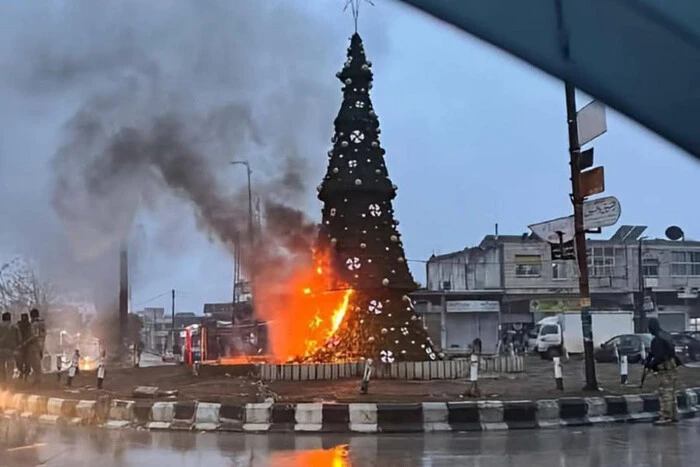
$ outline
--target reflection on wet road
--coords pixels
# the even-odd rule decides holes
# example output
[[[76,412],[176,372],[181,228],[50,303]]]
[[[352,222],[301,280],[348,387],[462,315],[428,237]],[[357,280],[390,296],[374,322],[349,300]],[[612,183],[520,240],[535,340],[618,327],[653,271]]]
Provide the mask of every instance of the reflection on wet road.
[[[581,429],[497,432],[478,434],[389,435],[376,436],[272,434],[268,435],[228,434],[158,433],[131,430],[113,431],[99,429],[42,427],[26,421],[0,421],[0,465],[23,467],[42,465],[56,467],[164,466],[326,467],[420,466],[429,467],[447,466],[486,467],[579,467],[683,467],[695,465],[700,454],[700,421],[686,421],[674,427],[656,427],[649,425],[614,425]]]

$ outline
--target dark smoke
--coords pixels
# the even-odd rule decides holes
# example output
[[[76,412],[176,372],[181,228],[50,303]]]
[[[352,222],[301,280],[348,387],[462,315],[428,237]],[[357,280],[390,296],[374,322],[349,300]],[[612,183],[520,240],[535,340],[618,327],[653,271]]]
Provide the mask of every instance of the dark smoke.
[[[255,264],[302,261],[297,252],[308,248],[318,207],[314,189],[323,173],[333,119],[341,98],[334,75],[342,63],[351,22],[335,2],[313,7],[326,10],[308,14],[294,1],[175,0],[167,2],[74,0],[60,3],[7,2],[0,5],[0,93],[12,111],[11,121],[26,122],[28,137],[10,135],[17,151],[1,155],[3,171],[31,179],[20,201],[3,210],[19,226],[2,240],[32,254],[53,276],[74,285],[89,285],[104,305],[115,297],[117,251],[122,240],[134,237],[134,224],[144,222],[159,239],[138,250],[157,249],[183,256],[197,256],[187,249],[187,235],[172,239],[188,224],[182,219],[194,215],[200,230],[229,249],[235,236],[247,233],[247,189],[241,182],[242,167],[230,167],[230,160],[250,160],[256,196],[262,196],[264,227],[261,238],[265,246]],[[167,276],[172,272],[150,261],[150,273],[138,275],[144,280]],[[366,16],[366,31],[385,31],[371,26],[372,16]],[[327,22],[331,13],[337,16],[338,27]],[[375,58],[382,43],[374,40]]]

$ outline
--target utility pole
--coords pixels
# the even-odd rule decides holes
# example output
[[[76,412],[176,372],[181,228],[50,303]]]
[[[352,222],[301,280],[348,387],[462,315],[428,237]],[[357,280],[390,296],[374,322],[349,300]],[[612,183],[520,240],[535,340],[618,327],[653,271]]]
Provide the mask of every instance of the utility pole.
[[[172,342],[172,348],[174,349],[176,344],[175,325],[175,290],[173,289],[171,293],[171,320]]]
[[[598,390],[594,357],[594,349],[592,331],[592,318],[590,312],[591,302],[590,297],[586,242],[583,214],[583,204],[585,200],[581,188],[581,182],[580,178],[581,172],[581,153],[579,141],[576,103],[575,88],[570,82],[565,82],[566,104],[569,144],[572,190],[571,199],[574,211],[574,238],[579,271],[580,302],[585,364],[585,373],[586,381],[585,390]]]
[[[638,275],[639,289],[638,287],[639,299],[637,305],[637,310],[635,324],[635,333],[646,333],[646,327],[645,293],[645,286],[643,266],[643,241],[645,237],[641,237],[638,241]]]
[[[129,285],[128,264],[128,254],[126,241],[124,241],[121,246],[120,250],[119,265],[119,270],[120,280],[118,301],[119,313],[119,337],[118,348],[121,350],[128,340],[128,315],[129,311],[128,298]]]

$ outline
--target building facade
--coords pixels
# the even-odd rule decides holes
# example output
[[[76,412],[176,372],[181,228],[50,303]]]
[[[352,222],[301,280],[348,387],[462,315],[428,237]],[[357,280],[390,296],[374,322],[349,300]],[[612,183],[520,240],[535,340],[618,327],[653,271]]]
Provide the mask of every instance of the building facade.
[[[551,245],[530,234],[516,235],[486,235],[478,246],[439,256],[433,255],[426,263],[426,288],[416,292],[413,297],[434,341],[441,343],[443,349],[463,349],[477,337],[482,340],[485,351],[494,351],[500,335],[498,329],[527,327],[548,314],[559,312],[574,312],[578,310],[578,268],[575,261],[552,261]],[[587,239],[592,310],[639,310],[643,306],[648,314],[658,317],[665,328],[672,331],[700,329],[700,242],[683,240],[677,241],[640,237],[646,227],[640,226],[623,226],[608,240]]]

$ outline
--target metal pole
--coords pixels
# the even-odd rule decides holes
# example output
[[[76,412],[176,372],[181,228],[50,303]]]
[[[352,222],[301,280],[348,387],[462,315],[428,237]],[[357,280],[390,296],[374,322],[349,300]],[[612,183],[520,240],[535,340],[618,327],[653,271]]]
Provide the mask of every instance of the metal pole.
[[[571,83],[566,82],[565,87],[571,173],[572,192],[571,199],[574,209],[575,245],[579,271],[580,302],[585,364],[585,373],[586,381],[585,390],[598,390],[594,357],[594,349],[592,331],[592,318],[590,312],[591,301],[590,296],[585,231],[583,219],[583,207],[584,197],[581,192],[580,179],[581,170],[579,164],[580,149],[578,133],[575,88]]]
[[[645,333],[646,313],[644,307],[644,298],[645,290],[644,283],[643,260],[643,238],[640,238],[638,242],[638,290],[639,296],[636,320],[635,332],[640,333]]]
[[[249,241],[252,249],[254,242],[254,230],[252,198],[251,175],[251,171],[249,162],[244,162],[247,170],[248,197],[249,236]]]
[[[176,344],[175,339],[175,291],[173,288],[171,295],[172,298],[171,303],[171,323],[172,343],[172,347],[174,351],[174,349]]]

